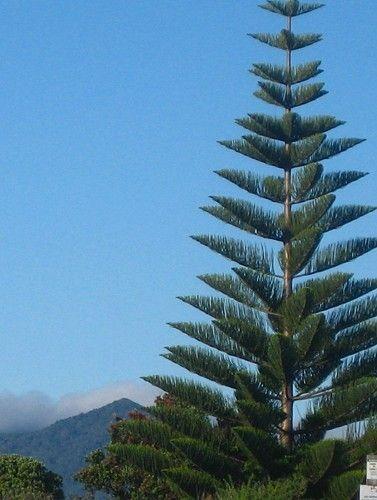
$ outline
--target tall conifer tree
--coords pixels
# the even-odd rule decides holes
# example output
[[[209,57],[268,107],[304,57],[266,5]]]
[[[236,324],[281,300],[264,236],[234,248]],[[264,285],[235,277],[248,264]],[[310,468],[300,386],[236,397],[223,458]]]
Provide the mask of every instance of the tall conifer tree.
[[[222,296],[185,296],[179,298],[212,318],[211,323],[170,323],[174,327],[205,346],[171,346],[163,356],[193,373],[234,391],[232,396],[216,386],[170,376],[152,376],[145,379],[173,396],[179,404],[166,408],[151,409],[158,420],[141,423],[149,429],[139,430],[140,443],[116,450],[127,460],[167,477],[185,491],[191,491],[187,484],[205,485],[230,476],[234,481],[266,469],[270,477],[283,468],[289,455],[301,445],[321,440],[327,431],[366,418],[377,411],[377,358],[376,297],[370,293],[377,287],[377,279],[357,279],[337,267],[377,248],[377,237],[360,237],[329,244],[320,243],[324,235],[371,212],[375,207],[335,203],[334,192],[365,176],[363,172],[348,170],[325,172],[323,162],[362,142],[356,138],[329,138],[328,133],[344,123],[332,116],[299,115],[299,109],[326,94],[323,82],[311,81],[322,72],[319,60],[294,65],[294,52],[321,41],[320,34],[297,34],[292,31],[292,19],[317,9],[323,5],[292,0],[268,0],[260,7],[284,18],[287,26],[278,34],[256,33],[253,38],[285,53],[285,65],[255,64],[250,71],[259,78],[256,97],[280,110],[277,116],[252,113],[236,122],[247,131],[240,140],[222,141],[222,145],[251,159],[253,167],[261,163],[271,168],[271,175],[263,176],[254,172],[229,169],[216,171],[218,175],[242,189],[249,197],[241,199],[224,196],[213,196],[214,205],[202,207],[205,212],[243,231],[244,239],[213,235],[194,236],[195,240],[233,262],[232,274],[206,274],[199,278]],[[271,202],[271,210],[255,204],[254,196]],[[143,446],[143,432],[154,439],[154,446]],[[294,411],[295,403],[304,402],[300,407],[301,419]],[[181,455],[179,466],[172,458],[173,452]],[[216,417],[217,425],[213,426],[207,416]],[[279,244],[279,251],[269,244],[271,240]]]

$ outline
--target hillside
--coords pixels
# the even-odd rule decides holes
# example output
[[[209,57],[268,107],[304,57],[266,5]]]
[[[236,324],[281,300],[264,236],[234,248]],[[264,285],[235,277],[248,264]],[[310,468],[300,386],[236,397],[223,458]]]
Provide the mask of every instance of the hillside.
[[[64,480],[64,489],[66,494],[79,492],[80,488],[72,479],[73,474],[84,464],[85,456],[91,451],[107,444],[109,439],[108,429],[115,416],[126,417],[130,411],[142,408],[139,404],[127,399],[121,399],[98,409],[59,421],[42,430],[15,434],[0,434],[0,454],[16,453],[41,459],[47,467],[62,476]]]

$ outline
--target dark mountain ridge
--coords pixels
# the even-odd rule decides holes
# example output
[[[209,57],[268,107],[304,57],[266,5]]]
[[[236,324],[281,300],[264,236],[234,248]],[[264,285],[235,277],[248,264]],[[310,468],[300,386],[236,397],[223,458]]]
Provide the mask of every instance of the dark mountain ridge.
[[[0,454],[18,454],[38,458],[45,464],[47,468],[61,475],[64,480],[64,490],[67,495],[81,492],[80,485],[73,481],[72,476],[85,464],[85,456],[94,449],[105,447],[109,440],[108,430],[115,417],[127,417],[130,411],[143,409],[139,404],[125,398],[99,408],[59,421],[43,429],[30,432],[0,434]]]

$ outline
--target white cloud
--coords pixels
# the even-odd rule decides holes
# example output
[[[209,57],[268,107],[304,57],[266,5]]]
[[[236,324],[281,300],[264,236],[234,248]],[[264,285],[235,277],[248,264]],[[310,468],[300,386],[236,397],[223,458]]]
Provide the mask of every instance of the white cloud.
[[[59,420],[98,408],[119,399],[126,398],[144,405],[151,404],[160,392],[152,386],[141,381],[128,380],[113,383],[103,387],[85,392],[67,394],[56,400],[41,392],[34,391],[19,395],[8,392],[0,392],[0,432],[17,432],[40,429],[49,425]]]

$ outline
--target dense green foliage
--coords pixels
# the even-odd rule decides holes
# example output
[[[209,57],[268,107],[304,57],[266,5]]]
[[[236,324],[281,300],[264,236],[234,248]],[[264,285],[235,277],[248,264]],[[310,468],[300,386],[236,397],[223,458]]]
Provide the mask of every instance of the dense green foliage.
[[[33,458],[16,455],[2,455],[0,458],[0,497],[5,500],[22,500],[33,499],[58,500],[64,498],[62,487],[62,479],[56,474],[46,469],[41,462]]]
[[[362,433],[352,434],[341,440],[323,440],[316,443],[300,447],[291,459],[289,470],[284,478],[274,479],[267,482],[255,481],[253,475],[240,488],[230,484],[225,486],[219,482],[212,495],[207,495],[206,500],[297,500],[301,499],[352,500],[365,477],[365,456],[377,450],[377,429],[376,422],[372,420]],[[111,427],[111,442],[106,451],[97,450],[88,455],[87,464],[75,477],[85,485],[86,491],[91,495],[100,492],[105,493],[118,500],[177,500],[182,498],[199,497],[200,491],[194,481],[186,486],[191,488],[191,495],[184,494],[166,479],[159,469],[159,464],[155,462],[156,468],[154,473],[147,471],[146,462],[140,468],[123,461],[119,453],[121,446],[138,443],[143,437],[143,444],[153,445],[159,440],[153,437],[153,430],[161,436],[161,425],[156,421],[152,423],[149,416],[138,412],[129,415],[130,420],[120,420]],[[190,464],[183,454],[174,456],[176,474],[182,466],[188,476]],[[156,407],[163,411],[178,405],[172,398],[166,396],[157,400]],[[213,470],[219,462],[212,464]]]
[[[125,398],[98,409],[66,419],[59,421],[48,427],[38,431],[15,434],[6,434],[0,435],[0,453],[7,454],[16,454],[33,457],[42,461],[49,468],[63,477],[65,494],[77,493],[82,490],[73,479],[73,475],[85,464],[85,456],[94,449],[104,447],[108,440],[108,428],[115,415],[122,417],[127,416],[130,411],[142,408],[137,404]]]
[[[377,428],[373,420],[367,427],[362,436],[349,436],[344,440],[324,440],[312,445],[303,446],[297,454],[295,467],[287,478],[270,481],[264,484],[245,484],[240,487],[228,486],[221,489],[216,496],[219,500],[262,500],[266,499],[283,500],[313,499],[334,500],[350,500],[354,499],[359,489],[359,485],[365,480],[365,458],[367,454],[374,452],[377,448]]]
[[[140,430],[144,428],[146,423],[150,424],[151,417],[139,411],[130,412],[127,420],[119,420],[111,426],[110,432],[111,442],[106,451],[98,449],[88,455],[85,466],[75,476],[76,480],[81,482],[88,493],[94,495],[99,492],[109,494],[114,498],[121,500],[129,499],[136,500],[174,500],[176,497],[165,480],[154,475],[140,468],[125,464],[118,456],[117,451],[119,446],[132,444],[138,441]],[[171,405],[171,398],[165,397],[156,399],[156,407]],[[149,438],[149,442],[153,443],[153,438],[145,435],[144,442]],[[151,428],[147,426],[148,431]]]
[[[321,243],[325,235],[373,211],[373,206],[336,204],[335,191],[363,177],[366,173],[349,170],[325,172],[323,162],[362,142],[359,138],[331,138],[327,134],[344,123],[332,116],[299,114],[299,108],[326,94],[323,82],[307,82],[321,73],[319,60],[293,65],[293,53],[321,40],[321,35],[292,33],[292,18],[317,10],[322,5],[294,0],[268,0],[262,7],[286,20],[286,27],[278,34],[255,33],[252,38],[285,52],[286,65],[255,64],[250,71],[260,79],[254,96],[282,111],[278,116],[252,113],[236,122],[246,130],[241,139],[220,142],[224,146],[264,166],[267,175],[246,171],[227,169],[217,171],[217,175],[244,190],[244,199],[212,195],[213,205],[202,207],[204,211],[242,232],[244,239],[218,235],[196,235],[193,239],[230,260],[233,266],[230,274],[205,274],[199,278],[216,293],[212,296],[189,295],[179,298],[210,317],[211,323],[175,322],[170,325],[201,344],[168,347],[164,357],[207,381],[166,376],[149,376],[146,380],[171,395],[177,404],[150,408],[152,419],[124,424],[133,437],[133,442],[113,443],[109,450],[123,464],[167,482],[178,498],[193,498],[216,493],[226,480],[236,485],[249,484],[255,498],[278,497],[277,490],[292,491],[292,473],[301,477],[291,497],[351,498],[361,475],[348,458],[354,452],[333,441],[322,441],[327,431],[368,418],[377,411],[376,349],[377,335],[376,321],[377,305],[376,296],[370,294],[377,288],[377,278],[356,279],[350,272],[338,271],[338,267],[376,248],[377,238],[357,237],[328,244]],[[262,204],[255,204],[249,196],[263,198]],[[294,408],[300,403],[300,411],[294,420]]]

